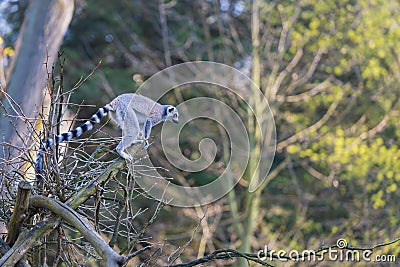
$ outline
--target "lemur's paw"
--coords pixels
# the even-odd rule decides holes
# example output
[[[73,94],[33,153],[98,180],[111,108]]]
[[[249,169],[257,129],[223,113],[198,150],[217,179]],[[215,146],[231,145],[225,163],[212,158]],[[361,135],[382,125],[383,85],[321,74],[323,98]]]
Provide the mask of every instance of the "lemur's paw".
[[[130,162],[133,160],[133,157],[129,154],[122,151],[119,151],[119,155],[124,159]]]
[[[134,161],[133,160],[133,157],[131,155],[127,154],[128,155],[124,157],[124,159],[130,162]]]
[[[145,140],[145,144],[142,149],[143,150],[147,150],[150,145],[148,141],[149,140]]]

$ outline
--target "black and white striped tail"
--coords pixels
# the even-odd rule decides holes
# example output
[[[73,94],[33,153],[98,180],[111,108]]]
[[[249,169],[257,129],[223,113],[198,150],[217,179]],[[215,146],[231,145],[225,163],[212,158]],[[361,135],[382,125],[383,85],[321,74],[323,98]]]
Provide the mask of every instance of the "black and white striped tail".
[[[110,105],[106,105],[98,110],[96,113],[92,115],[90,119],[83,124],[72,130],[66,133],[63,133],[59,135],[55,136],[55,138],[48,138],[45,142],[40,144],[40,148],[37,157],[35,167],[36,178],[38,182],[40,180],[43,178],[43,163],[44,153],[47,148],[53,147],[55,143],[60,143],[64,141],[69,141],[82,135],[84,132],[89,131],[93,128],[93,125],[100,123],[101,119],[106,116],[107,116],[108,112],[114,110]]]

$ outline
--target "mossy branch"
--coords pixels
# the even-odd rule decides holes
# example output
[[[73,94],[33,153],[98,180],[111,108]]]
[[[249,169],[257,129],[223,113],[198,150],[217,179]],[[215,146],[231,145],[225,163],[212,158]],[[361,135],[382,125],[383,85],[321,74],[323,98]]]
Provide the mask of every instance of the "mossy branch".
[[[42,196],[32,196],[29,201],[31,207],[38,208],[42,208],[47,209],[59,216],[69,224],[79,231],[82,235],[96,250],[105,260],[106,266],[118,266],[122,265],[125,261],[124,257],[120,255],[111,248],[105,241],[84,218],[67,205],[56,200],[52,199]]]
[[[124,258],[110,248],[108,245],[90,225],[79,215],[74,211],[92,196],[96,194],[98,185],[106,182],[117,174],[126,164],[124,160],[120,159],[114,163],[101,175],[95,180],[77,192],[74,196],[69,199],[66,204],[41,196],[32,196],[29,200],[29,206],[48,209],[60,217],[54,217],[47,221],[37,223],[30,231],[26,231],[16,235],[18,237],[13,245],[3,256],[0,260],[0,266],[13,266],[19,262],[28,251],[38,244],[43,236],[47,235],[61,223],[62,218],[73,226],[77,228],[88,241],[93,245],[100,255],[105,256],[107,266],[119,266],[123,264]],[[10,222],[9,226],[16,230],[21,228],[15,224]],[[16,218],[24,218],[19,215],[12,215]],[[18,219],[11,219],[12,222]]]
[[[58,225],[61,220],[55,220],[50,224],[44,222],[40,222],[35,225],[29,232],[26,231],[21,233],[18,237],[15,243],[3,256],[0,260],[0,266],[15,266],[30,249],[36,245],[37,245],[41,237],[50,233],[54,228],[58,226]]]

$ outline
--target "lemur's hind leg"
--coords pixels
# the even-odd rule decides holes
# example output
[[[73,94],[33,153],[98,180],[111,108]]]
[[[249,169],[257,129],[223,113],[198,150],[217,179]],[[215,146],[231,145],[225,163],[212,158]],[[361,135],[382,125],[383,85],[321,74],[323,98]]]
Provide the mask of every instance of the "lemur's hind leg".
[[[145,145],[143,149],[145,149],[146,150],[149,146],[148,140],[150,136],[151,130],[153,125],[151,121],[152,120],[146,120],[145,124],[144,125],[144,137]]]
[[[122,139],[120,143],[118,145],[116,149],[119,154],[121,157],[130,161],[132,160],[132,156],[124,151],[124,150],[128,148],[132,145],[134,144],[143,142],[143,140],[138,140],[139,134],[139,123],[136,115],[133,109],[128,108],[127,112],[123,121],[123,125],[120,125],[122,130]]]

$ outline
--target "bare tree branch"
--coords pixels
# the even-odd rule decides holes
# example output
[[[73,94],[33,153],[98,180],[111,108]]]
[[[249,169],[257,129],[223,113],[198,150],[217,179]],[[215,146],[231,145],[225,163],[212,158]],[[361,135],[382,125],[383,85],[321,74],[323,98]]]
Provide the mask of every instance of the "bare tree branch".
[[[106,266],[118,266],[122,265],[125,261],[124,257],[115,252],[104,240],[93,228],[93,227],[86,222],[84,218],[77,213],[70,207],[65,204],[55,200],[46,197],[40,196],[32,196],[29,201],[31,206],[37,208],[43,208],[47,209],[51,211],[65,220],[69,224],[79,231],[87,241],[91,243],[96,250],[105,260]]]
[[[336,98],[326,112],[321,119],[312,125],[306,128],[290,137],[285,140],[282,141],[277,144],[277,151],[279,152],[286,147],[302,138],[306,137],[308,134],[317,130],[323,126],[329,119],[334,113],[342,98],[344,92],[340,92],[336,97]]]
[[[29,203],[29,195],[31,191],[31,186],[29,182],[23,181],[18,184],[18,190],[15,202],[14,211],[10,219],[9,223],[7,239],[7,243],[12,246],[15,242],[19,234],[21,226],[25,218]]]
[[[217,260],[232,260],[235,258],[241,258],[246,260],[249,262],[254,262],[259,264],[263,266],[274,266],[267,262],[267,260],[277,260],[286,262],[290,261],[295,262],[300,261],[304,261],[310,259],[315,256],[317,258],[323,260],[325,255],[327,258],[327,251],[334,249],[337,251],[343,250],[342,251],[348,250],[351,251],[373,251],[379,248],[387,246],[400,242],[400,238],[397,238],[390,241],[374,245],[367,247],[354,247],[347,244],[346,246],[340,248],[337,244],[327,247],[322,247],[318,249],[314,250],[307,250],[303,253],[288,256],[281,253],[272,253],[272,254],[267,251],[267,255],[264,255],[264,252],[252,253],[245,253],[232,249],[220,249],[213,252],[201,258],[191,261],[184,263],[172,265],[167,265],[170,267],[187,267],[196,266],[204,263],[211,262]],[[262,260],[263,257],[266,260]]]

